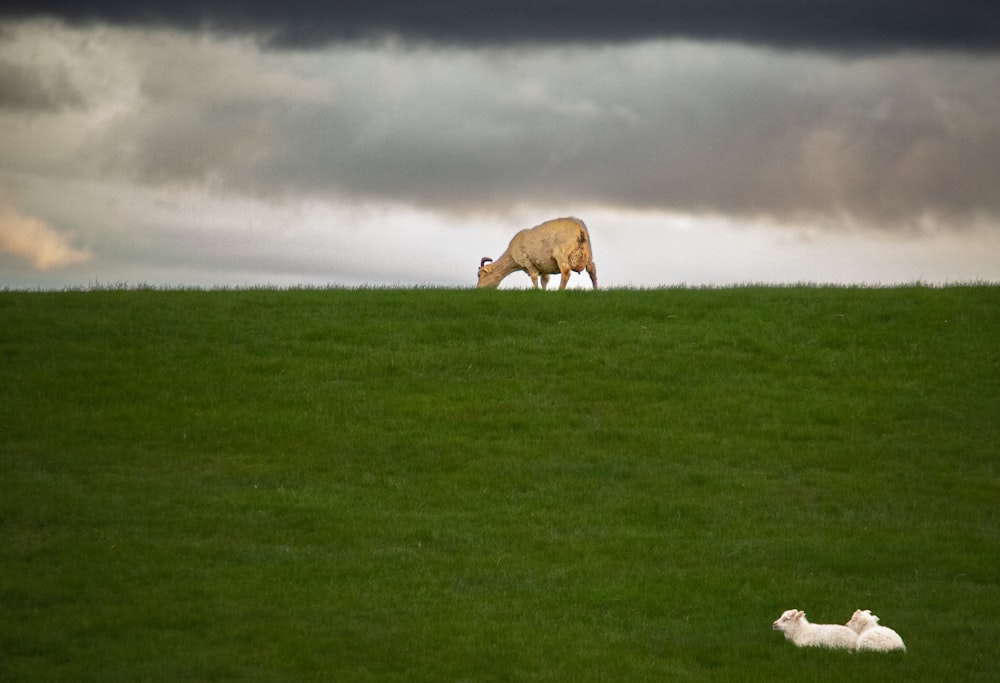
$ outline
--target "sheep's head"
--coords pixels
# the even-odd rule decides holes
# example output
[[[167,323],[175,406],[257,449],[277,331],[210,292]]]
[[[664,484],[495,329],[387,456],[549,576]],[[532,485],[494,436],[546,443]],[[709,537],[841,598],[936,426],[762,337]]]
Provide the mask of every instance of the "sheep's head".
[[[877,625],[880,618],[869,611],[871,610],[859,610],[855,611],[847,626],[859,634]]]
[[[793,609],[785,611],[773,624],[773,630],[786,631],[797,626],[801,619],[805,617],[804,611]]]
[[[500,282],[493,282],[493,267],[490,265],[493,259],[489,257],[482,257],[478,273],[478,280],[477,287],[496,287]]]

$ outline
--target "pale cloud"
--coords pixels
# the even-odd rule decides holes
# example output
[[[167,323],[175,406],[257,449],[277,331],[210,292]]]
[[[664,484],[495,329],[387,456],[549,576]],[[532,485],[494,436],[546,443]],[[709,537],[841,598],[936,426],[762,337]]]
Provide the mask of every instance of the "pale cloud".
[[[92,258],[92,253],[86,249],[74,247],[70,241],[49,224],[37,218],[20,213],[13,205],[0,199],[0,253],[10,255],[28,262],[38,271],[46,271],[86,262]]]

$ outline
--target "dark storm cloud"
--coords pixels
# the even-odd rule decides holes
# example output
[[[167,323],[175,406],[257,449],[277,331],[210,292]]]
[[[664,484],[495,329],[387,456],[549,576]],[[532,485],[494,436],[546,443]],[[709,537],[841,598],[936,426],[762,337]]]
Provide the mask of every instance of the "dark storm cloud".
[[[666,37],[729,41],[785,47],[875,51],[909,48],[996,50],[1000,45],[1000,8],[994,0],[772,0],[758,3],[741,0],[537,0],[525,3],[506,0],[438,0],[430,2],[403,0],[368,0],[364,2],[328,3],[304,0],[245,2],[233,0],[93,0],[89,2],[41,0],[15,0],[2,3],[0,17],[19,18],[54,16],[73,22],[98,21],[131,25],[155,25],[251,32],[282,46],[314,46],[339,40],[395,35],[411,39],[463,44],[525,42],[614,42]]]

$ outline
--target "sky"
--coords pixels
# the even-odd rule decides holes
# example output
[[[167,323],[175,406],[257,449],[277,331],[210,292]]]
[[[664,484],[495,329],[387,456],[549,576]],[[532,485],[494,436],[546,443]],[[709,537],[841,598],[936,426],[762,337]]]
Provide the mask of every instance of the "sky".
[[[13,0],[0,6],[0,289],[51,289],[111,286],[216,287],[299,286],[472,287],[481,256],[499,257],[516,231],[559,216],[576,216],[588,223],[602,287],[638,287],[816,283],[877,285],[1000,282],[1000,7],[994,1],[782,0],[749,3],[738,0],[367,1],[349,9],[303,0],[244,2],[224,0],[50,2]],[[529,287],[528,275],[516,272],[502,287]],[[590,287],[585,273],[571,277],[571,287]]]

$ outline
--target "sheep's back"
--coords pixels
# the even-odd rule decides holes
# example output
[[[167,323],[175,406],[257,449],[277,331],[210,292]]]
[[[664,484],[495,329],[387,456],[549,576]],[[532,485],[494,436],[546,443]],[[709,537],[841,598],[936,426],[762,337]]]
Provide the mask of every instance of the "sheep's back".
[[[859,636],[857,643],[857,650],[880,651],[906,650],[902,638],[893,629],[881,626],[876,626],[867,630]]]
[[[796,645],[803,646],[823,647],[841,649],[855,649],[859,636],[851,629],[843,625],[825,624],[810,624],[811,628],[803,629],[797,636]]]

